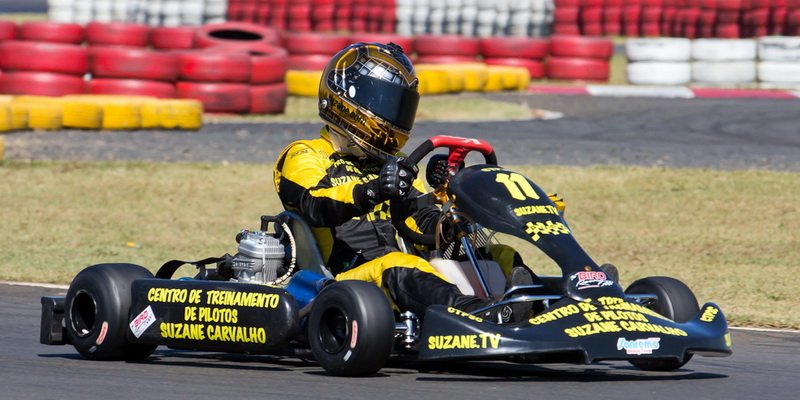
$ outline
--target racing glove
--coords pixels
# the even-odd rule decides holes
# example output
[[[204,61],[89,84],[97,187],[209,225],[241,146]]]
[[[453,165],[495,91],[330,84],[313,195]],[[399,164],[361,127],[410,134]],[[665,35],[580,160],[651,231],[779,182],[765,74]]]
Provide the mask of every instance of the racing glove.
[[[414,165],[410,166],[401,158],[394,158],[383,165],[379,174],[380,190],[382,197],[386,199],[404,198],[410,193],[414,181],[418,173],[418,168]]]
[[[391,199],[403,198],[411,192],[413,183],[418,173],[416,166],[409,166],[400,159],[394,159],[384,164],[380,171],[378,178],[371,181],[364,185],[364,193],[369,202],[372,206]]]

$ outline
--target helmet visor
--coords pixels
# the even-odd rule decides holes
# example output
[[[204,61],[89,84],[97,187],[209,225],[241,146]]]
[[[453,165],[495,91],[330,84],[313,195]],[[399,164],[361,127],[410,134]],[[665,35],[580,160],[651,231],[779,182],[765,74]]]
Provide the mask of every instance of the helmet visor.
[[[411,131],[414,122],[419,102],[420,95],[417,91],[397,84],[366,75],[359,75],[348,81],[350,86],[345,89],[345,95],[355,103],[375,114],[390,123],[406,131]]]

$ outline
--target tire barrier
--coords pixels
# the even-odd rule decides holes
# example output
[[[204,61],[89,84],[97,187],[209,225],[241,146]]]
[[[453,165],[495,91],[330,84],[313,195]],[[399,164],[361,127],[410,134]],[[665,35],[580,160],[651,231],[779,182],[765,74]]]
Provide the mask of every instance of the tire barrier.
[[[17,24],[13,22],[0,20],[0,42],[8,40],[12,40],[17,38]]]
[[[293,96],[310,97],[318,97],[319,89],[322,71],[321,70],[317,71],[295,70],[290,69],[286,75],[286,84],[288,94]]]
[[[757,40],[749,39],[701,39],[691,40],[679,38],[649,38],[629,39],[626,44],[626,53],[628,58],[627,73],[629,83],[639,85],[685,85],[690,83],[705,86],[748,87],[756,85],[771,89],[800,87],[800,79],[797,74],[800,70],[800,38],[790,37],[765,36]]]
[[[167,129],[198,130],[202,125],[202,105],[196,100],[163,100],[140,96],[74,95],[59,97],[31,96],[0,96],[0,132],[7,126],[7,130],[57,130],[62,129],[123,130],[146,129]]]
[[[86,73],[89,68],[88,54],[86,48],[77,45],[71,44],[9,40],[0,43],[0,70],[9,71],[29,71],[48,72],[80,76]]]
[[[331,34],[319,33],[286,33],[282,39],[282,43],[289,53],[295,55],[324,55],[329,58],[351,43],[350,37]]]
[[[146,47],[149,42],[149,28],[144,25],[132,23],[116,22],[91,22],[86,25],[86,40],[89,45],[97,46],[108,45],[117,46]]]
[[[78,24],[70,23],[62,23],[47,21],[31,21],[22,23],[18,27],[18,39],[28,41],[49,42],[71,44],[79,44],[83,42],[85,33],[84,27]]]
[[[197,27],[185,26],[179,26],[177,27],[155,27],[150,29],[150,44],[154,49],[163,50],[186,50],[194,48],[194,37]]]
[[[395,33],[399,17],[397,5],[398,1],[392,0],[274,0],[270,1],[256,0],[230,0],[228,4],[227,15],[228,20],[261,24],[281,30],[289,30],[295,32],[326,32],[339,31]]]
[[[229,0],[48,0],[48,16],[51,21],[85,24],[93,21],[105,23],[112,22],[133,22],[155,26],[200,25],[204,23],[213,23],[224,22]]]
[[[202,82],[234,82],[245,83],[250,81],[251,77],[251,67],[249,54],[242,52],[216,51],[212,48],[210,49],[189,51],[178,54],[177,59],[177,68],[179,80]]]
[[[202,48],[222,45],[232,47],[230,46],[249,48],[250,46],[266,44],[271,45],[276,45],[280,44],[280,38],[276,29],[248,23],[236,22],[225,22],[227,23],[211,24],[205,25],[198,28],[195,33],[194,43],[195,47]]]
[[[82,77],[70,75],[46,72],[34,72],[20,71],[18,72],[4,72],[0,77],[0,93],[6,94],[19,95],[60,96],[71,94],[79,94],[84,92],[84,81]]]
[[[90,72],[93,78],[111,78],[136,79],[173,82],[178,78],[178,65],[177,56],[173,53],[134,48],[103,46],[93,46],[89,48]]]
[[[252,114],[280,114],[284,112],[286,105],[287,97],[288,93],[286,84],[284,82],[260,85],[254,85],[250,86],[250,108],[249,112]]]
[[[178,82],[176,86],[177,94],[177,98],[198,100],[202,103],[206,112],[217,113],[235,113],[242,114],[250,112],[250,85],[244,83],[196,82]]]
[[[95,78],[86,83],[86,93],[100,95],[118,95],[141,96],[150,96],[158,98],[167,99],[176,97],[176,91],[174,83],[147,80],[131,79],[113,79]]]
[[[550,55],[546,64],[546,76],[551,79],[566,80],[608,81],[610,76],[610,59],[614,52],[613,42],[609,38],[591,37],[586,37],[574,35],[553,35],[550,39]]]

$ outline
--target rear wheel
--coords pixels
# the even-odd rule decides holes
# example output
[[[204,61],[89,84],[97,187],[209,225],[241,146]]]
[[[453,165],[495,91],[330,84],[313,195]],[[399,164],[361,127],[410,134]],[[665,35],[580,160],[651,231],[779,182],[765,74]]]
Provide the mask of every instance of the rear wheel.
[[[682,282],[676,279],[668,277],[648,277],[633,282],[626,291],[627,294],[653,294],[657,296],[656,300],[651,304],[644,304],[650,309],[676,322],[682,323],[687,321],[699,314],[699,306],[696,298],[691,289]],[[631,364],[643,370],[660,371],[668,371],[680,368],[692,359],[692,354],[688,354],[681,360],[662,360],[658,359],[642,360],[629,360]]]
[[[133,361],[146,359],[158,346],[129,343],[126,337],[131,300],[131,285],[134,280],[154,277],[149,271],[141,266],[130,264],[100,264],[85,268],[73,280],[67,292],[65,304],[65,318],[66,334],[70,342],[83,357],[93,360],[122,360]]]
[[[383,292],[373,283],[352,280],[338,282],[325,288],[314,301],[308,323],[309,327],[308,337],[312,351],[317,360],[328,373],[339,376],[363,376],[373,374],[382,368],[390,356],[394,340],[394,318],[392,310]]]

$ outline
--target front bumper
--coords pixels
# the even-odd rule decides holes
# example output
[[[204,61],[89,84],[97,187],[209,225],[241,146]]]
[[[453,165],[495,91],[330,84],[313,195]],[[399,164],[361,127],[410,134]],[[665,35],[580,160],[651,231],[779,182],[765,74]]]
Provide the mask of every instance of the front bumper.
[[[515,359],[550,362],[569,362],[590,363],[602,360],[639,360],[643,359],[684,360],[690,354],[709,356],[729,356],[732,352],[727,323],[721,310],[714,303],[706,303],[695,318],[683,323],[677,323],[637,304],[618,299],[614,304],[579,302],[565,298],[553,305],[549,311],[516,325],[499,325],[448,307],[432,306],[427,311],[419,345],[419,358],[425,360]]]

